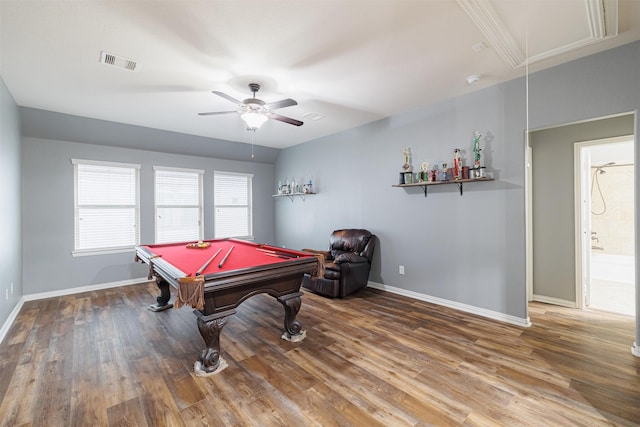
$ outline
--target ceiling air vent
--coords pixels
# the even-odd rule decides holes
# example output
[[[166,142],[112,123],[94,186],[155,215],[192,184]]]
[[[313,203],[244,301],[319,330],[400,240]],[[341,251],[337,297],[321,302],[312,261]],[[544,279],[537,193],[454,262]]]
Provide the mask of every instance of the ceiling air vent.
[[[101,51],[101,63],[130,71],[134,71],[137,69],[138,65],[136,61],[109,53],[105,51]]]
[[[320,120],[324,118],[324,116],[320,114],[308,112],[309,113],[304,114],[303,116],[304,118],[316,121]]]

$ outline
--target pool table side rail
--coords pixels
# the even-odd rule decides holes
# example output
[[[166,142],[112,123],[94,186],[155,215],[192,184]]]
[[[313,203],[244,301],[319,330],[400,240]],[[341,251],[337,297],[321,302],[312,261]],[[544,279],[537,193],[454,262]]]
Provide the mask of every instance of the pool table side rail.
[[[135,258],[136,262],[140,261],[148,265],[150,269],[159,273],[157,270],[161,270],[164,274],[160,274],[164,279],[168,281],[177,288],[177,279],[187,276],[187,274],[166,261],[161,258],[163,257],[158,257],[145,246],[136,246],[135,249],[136,253]]]
[[[223,288],[226,286],[234,286],[253,282],[260,278],[267,279],[277,279],[293,275],[305,273],[314,274],[317,270],[317,260],[314,256],[310,258],[301,258],[277,263],[239,269],[225,273],[216,273],[205,275],[205,292],[208,287],[213,286],[217,288]]]

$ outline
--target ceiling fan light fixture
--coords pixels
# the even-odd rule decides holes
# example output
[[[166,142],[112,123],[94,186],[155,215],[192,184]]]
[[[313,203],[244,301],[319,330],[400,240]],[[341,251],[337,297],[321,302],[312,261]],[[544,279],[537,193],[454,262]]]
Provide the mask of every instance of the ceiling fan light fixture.
[[[255,97],[256,92],[260,89],[260,85],[256,83],[250,83],[249,87],[253,94],[253,97],[241,101],[222,92],[216,91],[211,92],[235,104],[239,108],[232,111],[218,111],[197,113],[202,116],[236,113],[240,113],[240,117],[246,123],[248,131],[255,131],[261,127],[263,123],[270,119],[296,126],[300,126],[304,124],[303,122],[283,115],[271,113],[273,110],[297,105],[296,101],[289,98],[274,102],[267,103]]]
[[[241,118],[246,124],[248,130],[254,131],[258,129],[268,120],[267,116],[261,113],[253,111],[249,111],[241,114]]]

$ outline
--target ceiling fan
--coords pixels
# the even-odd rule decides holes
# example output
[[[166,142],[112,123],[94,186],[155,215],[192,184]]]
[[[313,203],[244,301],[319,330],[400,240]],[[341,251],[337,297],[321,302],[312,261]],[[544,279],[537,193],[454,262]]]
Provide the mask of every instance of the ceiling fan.
[[[303,125],[303,122],[292,118],[273,113],[272,110],[297,105],[296,101],[290,98],[275,102],[267,103],[255,97],[260,88],[260,84],[256,83],[249,83],[249,88],[253,94],[253,98],[248,98],[242,101],[236,99],[222,92],[216,91],[211,92],[234,103],[240,108],[237,110],[197,113],[201,116],[235,113],[239,113],[247,125],[247,130],[254,131],[258,129],[261,125],[269,119],[273,119],[297,126]]]

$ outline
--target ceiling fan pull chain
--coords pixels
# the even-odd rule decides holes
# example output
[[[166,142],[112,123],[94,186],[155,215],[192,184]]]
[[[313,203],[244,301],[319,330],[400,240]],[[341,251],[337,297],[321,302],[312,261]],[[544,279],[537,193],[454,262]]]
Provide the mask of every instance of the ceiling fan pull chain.
[[[254,159],[254,136],[255,132],[251,133],[251,159]]]

